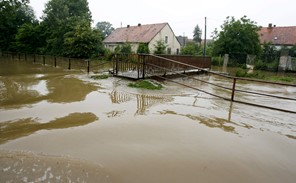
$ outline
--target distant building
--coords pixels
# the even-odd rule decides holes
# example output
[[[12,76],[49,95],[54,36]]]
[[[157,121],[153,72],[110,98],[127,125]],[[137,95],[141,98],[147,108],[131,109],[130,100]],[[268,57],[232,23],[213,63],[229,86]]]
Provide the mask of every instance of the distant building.
[[[296,45],[296,26],[277,27],[277,26],[270,24],[269,23],[268,27],[263,27],[259,32],[260,43],[262,44],[266,43],[270,43],[275,46],[279,49],[282,47],[291,47]]]
[[[153,52],[155,48],[154,44],[155,45],[157,41],[163,40],[167,47],[167,54],[179,54],[181,46],[174,33],[168,23],[161,23],[157,24],[151,24],[143,25],[139,24],[136,26],[129,26],[122,28],[118,28],[109,35],[103,42],[106,48],[112,51],[114,51],[117,46],[122,44],[127,43],[131,44],[133,53],[136,52],[140,43],[147,43],[150,51]]]

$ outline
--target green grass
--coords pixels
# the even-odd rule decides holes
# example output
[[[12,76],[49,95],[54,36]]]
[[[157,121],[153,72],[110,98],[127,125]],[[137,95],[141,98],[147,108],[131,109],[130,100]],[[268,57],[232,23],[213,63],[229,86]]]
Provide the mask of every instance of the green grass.
[[[110,76],[106,74],[101,74],[103,75],[94,75],[90,77],[93,79],[98,80],[102,79],[106,79]]]
[[[128,85],[129,87],[138,88],[142,88],[150,90],[160,90],[164,87],[160,84],[152,81],[146,80],[139,80],[133,83],[129,83]]]
[[[243,77],[252,78],[261,79],[265,79],[265,75],[258,72],[249,73],[248,74],[246,70],[240,69],[236,71],[236,75],[234,76],[239,77]]]
[[[273,76],[269,78],[269,80],[277,82],[282,82],[293,83],[295,80],[295,78],[290,76]]]

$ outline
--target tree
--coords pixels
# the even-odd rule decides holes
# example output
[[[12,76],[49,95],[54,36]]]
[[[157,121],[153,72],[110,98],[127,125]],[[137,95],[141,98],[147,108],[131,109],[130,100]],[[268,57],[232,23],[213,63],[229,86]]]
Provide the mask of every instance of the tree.
[[[104,21],[103,22],[99,22],[96,24],[96,28],[102,32],[102,35],[104,39],[112,33],[115,29],[113,28],[111,23]]]
[[[214,33],[214,41],[215,39],[213,50],[214,55],[234,53],[251,54],[258,55],[261,50],[258,32],[260,29],[260,27],[256,25],[256,23],[252,21],[245,16],[241,17],[243,18],[237,20],[233,17],[227,17],[224,23],[221,27],[222,30],[218,33],[217,28]]]
[[[7,50],[16,51],[15,44],[15,36],[17,32],[19,27],[26,23],[31,23],[36,22],[36,18],[35,17],[34,12],[31,7],[28,6],[29,0],[1,0],[0,3],[0,49],[5,50]]]
[[[201,36],[202,32],[199,26],[197,25],[196,25],[193,32],[193,40],[197,43],[201,44],[201,39],[202,41]]]
[[[45,43],[46,38],[44,34],[44,27],[42,27],[39,23],[35,23],[31,24],[28,23],[24,24],[19,28],[17,33],[15,37],[16,37],[16,47],[19,52],[34,53],[43,54],[43,52],[42,48]]]
[[[155,47],[154,54],[165,54],[166,52],[167,45],[165,45],[164,41],[160,40],[155,43],[157,44],[154,44],[154,49]]]
[[[125,43],[121,45],[118,45],[115,49],[115,53],[128,54],[132,53],[132,48],[130,44],[129,43]]]
[[[150,53],[149,47],[147,43],[140,43],[137,50],[137,53],[148,54]]]
[[[63,55],[78,58],[89,58],[96,55],[97,54],[102,51],[101,42],[101,36],[99,31],[97,30],[93,30],[89,25],[88,27],[88,23],[85,19],[84,21],[79,22],[75,25],[71,31],[67,32],[64,36],[64,40]]]
[[[193,42],[189,42],[182,48],[181,49],[181,55],[198,55],[199,51],[199,47],[198,47],[197,43]]]
[[[87,0],[50,0],[46,5],[42,19],[43,19],[43,23],[47,28],[47,39],[46,52],[53,55],[70,56],[68,51],[64,52],[66,50],[64,46],[68,47],[69,41],[65,44],[65,35],[69,32],[73,32],[79,22],[84,22],[84,26],[89,28],[91,25],[91,12],[90,12]]]

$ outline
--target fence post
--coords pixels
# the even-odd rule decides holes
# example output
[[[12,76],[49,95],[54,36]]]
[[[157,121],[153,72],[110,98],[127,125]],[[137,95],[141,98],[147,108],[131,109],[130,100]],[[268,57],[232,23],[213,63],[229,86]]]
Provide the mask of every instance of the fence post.
[[[43,54],[43,65],[45,65],[45,56]]]
[[[232,92],[231,101],[234,101],[235,90],[236,82],[236,78],[233,79],[233,83]]]
[[[25,52],[25,61],[27,61],[27,54]]]
[[[36,61],[36,55],[34,53],[33,59],[33,63],[37,62]]]
[[[20,57],[20,53],[18,53],[18,58],[20,62],[21,55]]]
[[[116,64],[116,77],[118,74],[118,65],[119,59],[119,55],[117,53]]]
[[[87,60],[87,73],[91,72],[90,71],[90,62],[91,61]]]
[[[56,57],[54,57],[54,66],[55,68],[57,64]]]
[[[71,70],[71,60],[72,59],[68,58],[68,70]]]
[[[143,70],[142,79],[145,79],[145,68],[146,70],[145,66],[147,55],[145,55],[143,59]],[[149,56],[148,55],[148,57],[149,57]]]

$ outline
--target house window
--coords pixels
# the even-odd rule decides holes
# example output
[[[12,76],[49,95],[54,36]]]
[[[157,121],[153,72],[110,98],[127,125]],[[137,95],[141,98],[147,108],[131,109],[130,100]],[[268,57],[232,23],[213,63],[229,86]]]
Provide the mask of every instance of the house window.
[[[171,48],[167,48],[167,54],[171,54]]]
[[[165,36],[165,42],[167,45],[168,41],[168,36]]]

